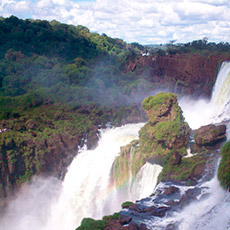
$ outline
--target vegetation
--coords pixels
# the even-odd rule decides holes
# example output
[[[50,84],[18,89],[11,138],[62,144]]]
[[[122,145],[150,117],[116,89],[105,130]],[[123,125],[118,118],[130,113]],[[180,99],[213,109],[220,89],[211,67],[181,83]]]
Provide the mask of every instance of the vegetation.
[[[228,141],[221,149],[221,153],[222,157],[218,170],[218,178],[222,187],[226,189],[229,189],[230,187],[230,141]]]
[[[120,69],[124,62],[129,56],[141,51],[142,45],[133,44],[129,45],[119,39],[113,39],[104,34],[91,33],[86,27],[80,26],[75,26],[63,24],[56,21],[26,20],[21,20],[16,17],[12,16],[6,19],[2,18],[0,22],[0,100],[11,100],[6,97],[14,97],[27,94],[34,93],[41,97],[48,97],[56,101],[73,105],[91,104],[110,105],[118,104],[125,99],[122,94],[129,94],[139,84],[139,80],[135,74],[126,74],[126,78]],[[14,99],[10,105],[14,107]]]
[[[176,43],[176,41],[173,41],[167,44],[159,46],[148,46],[147,44],[146,48],[150,51],[149,52],[154,54],[156,53],[161,56],[190,53],[201,55],[206,55],[211,53],[214,54],[221,53],[221,54],[225,53],[229,53],[230,49],[230,43],[226,42],[214,43],[216,42],[208,42],[208,38],[204,37],[203,39],[195,40],[191,42],[185,43]]]
[[[169,157],[168,159],[166,158],[164,162],[164,166],[159,176],[158,181],[186,181],[188,184],[193,182],[195,178],[194,177],[194,174],[197,167],[205,164],[206,162],[206,156],[203,154],[199,154],[201,155],[197,155],[187,158],[182,158],[180,163],[179,166],[170,163],[170,156],[167,157]],[[195,175],[195,176],[199,176],[197,175]]]
[[[131,204],[135,204],[134,203],[130,201],[125,201],[127,202],[122,203],[121,207],[123,208],[121,209],[128,208]]]
[[[121,215],[118,213],[114,213],[114,214],[109,216],[105,216],[101,219],[103,220],[95,220],[91,218],[84,218],[81,223],[81,225],[75,230],[91,230],[95,229],[99,230],[103,230],[105,229],[107,225],[110,220],[117,220],[121,218]]]

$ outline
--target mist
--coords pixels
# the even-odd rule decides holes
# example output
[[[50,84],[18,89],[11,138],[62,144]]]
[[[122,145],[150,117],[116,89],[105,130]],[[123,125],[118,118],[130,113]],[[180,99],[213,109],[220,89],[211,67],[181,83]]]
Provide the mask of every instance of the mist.
[[[0,225],[0,230],[39,230],[44,229],[44,226],[48,219],[50,218],[52,205],[56,201],[61,190],[61,181],[55,178],[51,177],[46,178],[42,178],[35,176],[30,184],[24,184],[16,196],[10,203],[6,210],[4,215],[0,219],[1,227]]]

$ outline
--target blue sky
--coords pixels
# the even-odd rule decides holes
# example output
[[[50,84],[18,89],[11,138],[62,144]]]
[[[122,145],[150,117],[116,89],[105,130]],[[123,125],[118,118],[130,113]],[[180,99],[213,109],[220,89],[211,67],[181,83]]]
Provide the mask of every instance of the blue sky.
[[[76,25],[80,24],[89,28],[92,32],[105,33],[110,36],[120,38],[128,42],[138,42],[142,44],[157,44],[166,43],[172,40],[176,40],[179,43],[187,42],[208,37],[209,41],[220,42],[230,42],[230,0],[0,0],[0,15],[6,17],[13,15],[23,19],[28,18],[50,20],[56,20],[65,23]]]

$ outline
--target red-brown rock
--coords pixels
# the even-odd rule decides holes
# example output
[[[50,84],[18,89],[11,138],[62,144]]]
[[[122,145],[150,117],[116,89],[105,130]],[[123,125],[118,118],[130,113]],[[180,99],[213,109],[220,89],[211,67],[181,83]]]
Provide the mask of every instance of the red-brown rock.
[[[204,126],[203,126],[197,130],[196,130],[194,135],[196,143],[199,146],[211,146],[216,144],[222,141],[226,138],[226,127],[227,126],[223,125],[216,126],[212,124]]]

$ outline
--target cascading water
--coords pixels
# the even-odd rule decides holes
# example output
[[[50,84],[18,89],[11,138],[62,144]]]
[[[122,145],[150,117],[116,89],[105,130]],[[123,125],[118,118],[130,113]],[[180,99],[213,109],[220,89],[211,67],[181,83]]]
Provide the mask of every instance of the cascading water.
[[[116,200],[116,202],[111,202],[116,196],[116,189],[110,185],[110,171],[114,160],[120,150],[120,146],[128,144],[132,140],[138,137],[138,131],[143,124],[139,124],[135,125],[128,125],[118,128],[103,131],[98,147],[93,151],[84,151],[75,158],[71,165],[63,183],[63,189],[58,202],[54,205],[51,219],[48,225],[47,229],[73,229],[80,224],[81,220],[85,217],[100,218],[104,215],[110,214],[120,209],[121,200]]]
[[[61,229],[72,230],[76,228],[84,217],[100,218],[105,215],[111,214],[120,210],[122,202],[129,200],[134,201],[143,197],[151,194],[156,184],[156,179],[161,169],[149,163],[143,166],[137,176],[137,179],[132,181],[126,188],[125,195],[122,195],[120,190],[114,187],[110,183],[110,172],[113,162],[120,151],[120,147],[127,144],[138,137],[138,131],[145,124],[133,124],[124,126],[117,128],[102,130],[101,137],[98,146],[95,150],[90,151],[84,150],[75,158],[70,166],[62,184],[58,181],[54,196],[45,196],[48,194],[52,194],[54,191],[50,190],[50,185],[44,181],[37,183],[32,183],[32,186],[27,186],[27,189],[21,193],[16,201],[12,203],[7,213],[3,219],[2,224],[4,230],[31,230],[29,229],[38,230],[57,230]],[[47,203],[42,208],[42,215],[37,206],[33,206],[34,202],[43,204],[44,199]],[[30,204],[20,211],[20,207],[24,202]],[[39,194],[40,183],[45,188]],[[33,191],[36,187],[38,188],[36,193]],[[36,194],[36,199],[35,197],[31,194]]]
[[[208,195],[206,199],[202,199],[201,201],[193,203],[187,207],[178,215],[174,216],[174,221],[178,221],[180,223],[179,230],[207,230],[211,229],[220,230],[225,230],[230,229],[230,194],[222,189],[220,186],[216,176],[210,181],[200,185],[200,187],[206,188]],[[217,78],[215,85],[213,89],[211,100],[207,105],[212,109],[212,113],[208,116],[208,120],[204,123],[216,123],[223,122],[228,126],[227,135],[228,139],[230,138],[229,134],[230,122],[230,62],[223,62],[219,72]]]

